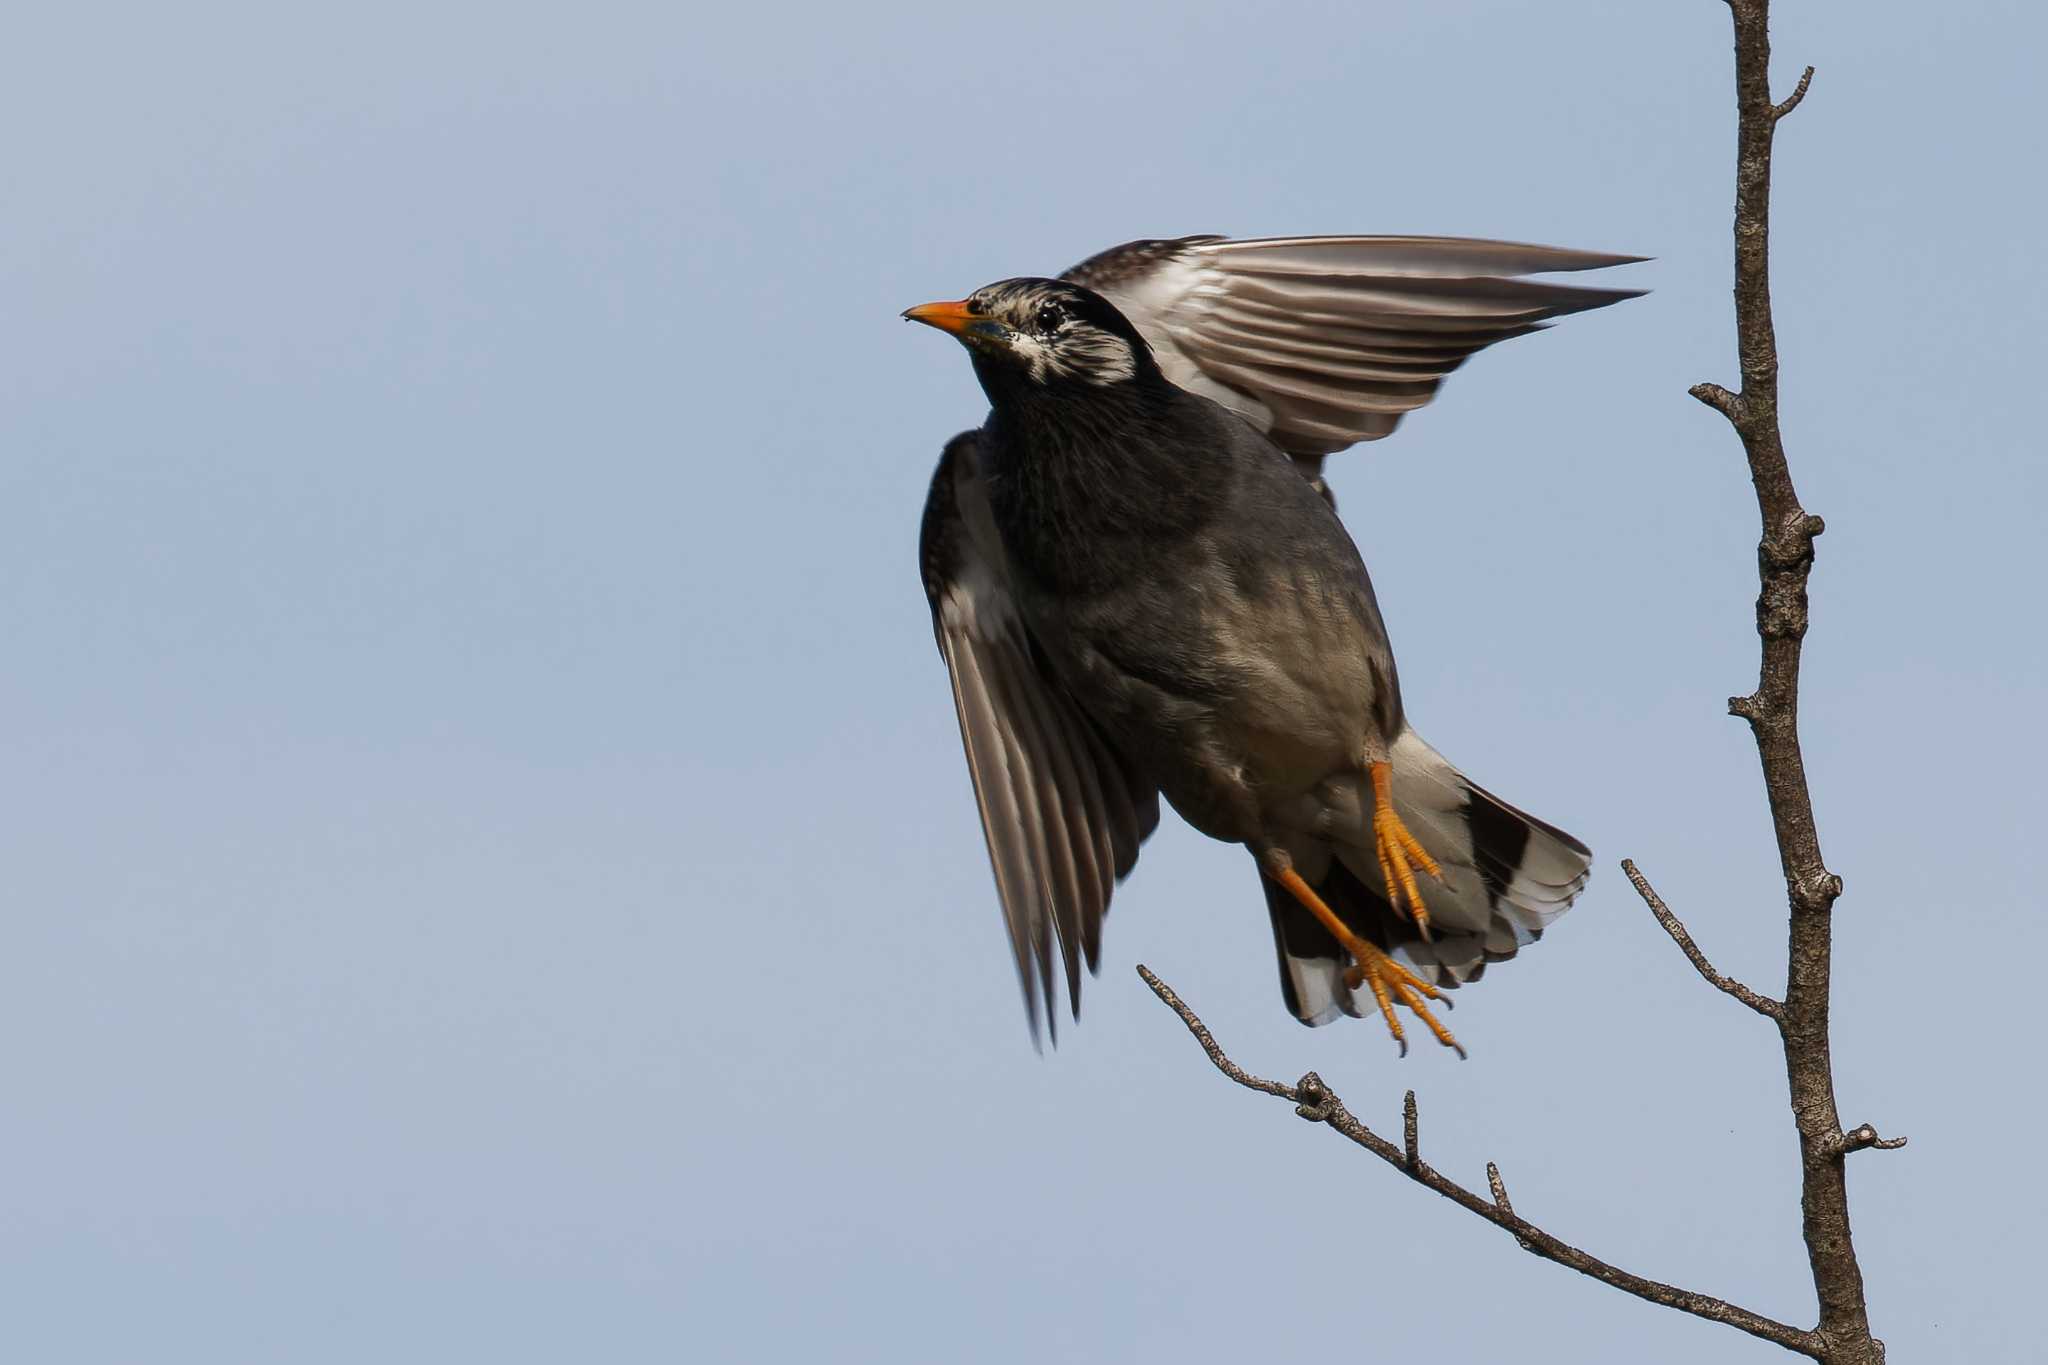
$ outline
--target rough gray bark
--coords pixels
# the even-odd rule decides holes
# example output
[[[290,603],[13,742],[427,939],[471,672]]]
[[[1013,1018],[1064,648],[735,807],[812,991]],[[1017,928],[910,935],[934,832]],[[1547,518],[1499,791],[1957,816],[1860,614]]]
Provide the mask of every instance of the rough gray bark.
[[[1488,1164],[1490,1197],[1475,1194],[1421,1162],[1413,1091],[1405,1097],[1403,1141],[1399,1148],[1361,1123],[1313,1072],[1291,1086],[1249,1075],[1228,1058],[1192,1010],[1149,970],[1138,969],[1153,991],[1179,1014],[1214,1063],[1239,1085],[1290,1100],[1301,1117],[1327,1125],[1429,1188],[1512,1234],[1524,1249],[1649,1301],[1725,1324],[1830,1365],[1884,1365],[1884,1344],[1871,1334],[1862,1276],[1852,1241],[1845,1173],[1849,1153],[1904,1145],[1904,1138],[1884,1139],[1868,1123],[1844,1132],[1835,1100],[1829,1037],[1832,912],[1844,886],[1823,861],[1798,735],[1798,694],[1802,646],[1809,619],[1807,586],[1823,521],[1802,507],[1790,474],[1778,420],[1778,363],[1768,277],[1769,194],[1775,128],[1806,97],[1814,71],[1809,66],[1784,102],[1773,103],[1769,85],[1768,0],[1726,0],[1733,17],[1738,125],[1734,253],[1740,392],[1703,382],[1689,392],[1727,418],[1743,444],[1761,515],[1756,618],[1762,653],[1757,688],[1729,700],[1729,711],[1749,722],[1756,741],[1787,890],[1790,915],[1786,996],[1775,1001],[1718,972],[1631,860],[1621,866],[1660,924],[1707,982],[1778,1025],[1801,1161],[1803,1232],[1818,1305],[1818,1322],[1808,1330],[1780,1323],[1719,1299],[1623,1272],[1540,1229],[1514,1212],[1496,1166]]]
[[[1749,721],[1757,745],[1788,894],[1790,921],[1786,997],[1773,1016],[1780,1029],[1801,1159],[1803,1231],[1819,1307],[1813,1356],[1832,1365],[1882,1365],[1884,1345],[1871,1334],[1861,1273],[1852,1240],[1845,1175],[1846,1154],[1880,1143],[1871,1129],[1843,1132],[1835,1100],[1829,1035],[1832,911],[1844,885],[1823,861],[1798,734],[1798,681],[1809,612],[1807,586],[1824,521],[1803,509],[1790,474],[1778,419],[1778,363],[1768,272],[1769,199],[1775,126],[1805,98],[1813,74],[1810,66],[1783,104],[1773,104],[1769,86],[1768,0],[1728,0],[1734,22],[1739,123],[1735,226],[1735,305],[1742,380],[1739,394],[1708,383],[1695,386],[1691,394],[1726,416],[1743,443],[1760,511],[1758,631],[1761,641],[1760,679],[1754,692],[1728,701],[1730,712]]]

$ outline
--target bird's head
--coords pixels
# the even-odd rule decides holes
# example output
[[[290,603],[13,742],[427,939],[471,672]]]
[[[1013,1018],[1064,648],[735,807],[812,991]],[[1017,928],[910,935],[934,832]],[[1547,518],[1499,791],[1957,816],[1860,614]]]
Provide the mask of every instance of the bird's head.
[[[1018,278],[987,285],[960,301],[931,303],[908,309],[902,316],[948,332],[969,349],[985,388],[995,397],[998,389],[1102,389],[1158,374],[1149,346],[1135,327],[1112,303],[1091,290],[1056,279]]]

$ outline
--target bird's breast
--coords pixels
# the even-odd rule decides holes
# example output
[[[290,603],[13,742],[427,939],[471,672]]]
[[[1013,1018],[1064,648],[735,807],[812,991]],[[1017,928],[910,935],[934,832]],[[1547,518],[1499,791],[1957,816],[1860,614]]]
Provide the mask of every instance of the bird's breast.
[[[1156,571],[1127,573],[1113,590],[1086,597],[1045,597],[1033,604],[1034,627],[1082,704],[1106,726],[1163,763],[1189,765],[1270,794],[1299,792],[1354,764],[1368,730],[1376,724],[1374,656],[1355,613],[1315,575],[1291,570],[1257,581],[1216,553],[1202,552],[1176,558]]]

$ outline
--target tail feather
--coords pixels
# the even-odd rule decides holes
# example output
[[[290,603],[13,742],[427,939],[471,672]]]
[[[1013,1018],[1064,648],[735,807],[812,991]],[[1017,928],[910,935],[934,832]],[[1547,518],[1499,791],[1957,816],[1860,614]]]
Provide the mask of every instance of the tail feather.
[[[1479,979],[1488,964],[1513,957],[1573,903],[1590,875],[1591,855],[1585,845],[1565,832],[1514,807],[1473,783],[1411,731],[1405,731],[1392,749],[1394,807],[1402,820],[1443,870],[1441,880],[1421,879],[1433,936],[1425,942],[1411,919],[1391,908],[1370,833],[1370,801],[1362,781],[1328,801],[1327,843],[1296,852],[1297,870],[1353,932],[1394,954],[1426,981],[1445,989]],[[1286,1003],[1299,1020],[1312,1025],[1375,1008],[1371,999],[1355,1000],[1342,978],[1349,959],[1326,928],[1276,884],[1265,885]]]
[[[1360,1016],[1363,1010],[1377,1008],[1368,992],[1361,1001],[1343,979],[1351,960],[1327,928],[1288,892],[1269,878],[1261,877],[1274,932],[1284,1004],[1299,1021],[1312,1027],[1329,1023],[1341,1015]],[[1303,876],[1352,931],[1390,952],[1399,946],[1383,930],[1390,917],[1383,900],[1359,883],[1340,860],[1327,858],[1319,876]]]
[[[1329,1023],[1345,1011],[1345,1001],[1350,993],[1342,978],[1347,959],[1331,933],[1286,890],[1269,878],[1261,876],[1274,934],[1283,1000],[1288,1010],[1300,1021],[1312,1027]]]

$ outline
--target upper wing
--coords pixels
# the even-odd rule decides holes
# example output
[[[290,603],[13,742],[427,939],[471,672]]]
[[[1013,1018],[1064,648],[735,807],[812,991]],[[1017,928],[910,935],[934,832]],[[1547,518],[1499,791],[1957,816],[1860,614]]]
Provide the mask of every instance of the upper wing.
[[[1563,285],[1518,277],[1615,266],[1645,258],[1473,239],[1395,236],[1324,236],[1234,241],[1214,235],[1127,243],[1084,261],[1063,276],[1108,297],[1145,335],[1168,379],[1239,412],[1313,473],[1324,455],[1391,433],[1404,413],[1429,403],[1443,377],[1488,344],[1541,329],[1550,319],[1634,297],[1645,291]]]
[[[980,434],[972,431],[950,441],[934,476],[920,535],[922,571],[939,647],[948,666],[965,752],[1035,1041],[1041,1012],[1056,1041],[1051,942],[1058,939],[1072,1011],[1078,1016],[1081,959],[1093,971],[1098,965],[1101,926],[1115,883],[1132,871],[1140,845],[1158,824],[1157,793],[1105,739],[1046,670],[1008,586],[1004,557],[988,508],[979,457]]]

